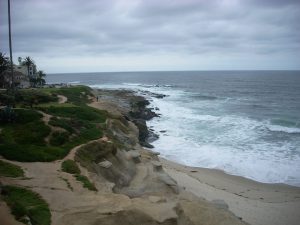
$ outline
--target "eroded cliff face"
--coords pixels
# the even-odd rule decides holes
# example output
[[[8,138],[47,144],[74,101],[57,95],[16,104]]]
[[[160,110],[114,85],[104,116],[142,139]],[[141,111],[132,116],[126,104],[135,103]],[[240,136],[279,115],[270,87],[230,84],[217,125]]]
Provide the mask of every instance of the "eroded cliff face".
[[[163,167],[158,158],[158,153],[146,150],[141,145],[140,130],[135,121],[136,120],[145,122],[146,118],[143,117],[143,112],[148,104],[140,102],[147,100],[136,97],[133,92],[124,92],[127,94],[119,94],[123,91],[117,92],[110,92],[110,106],[113,104],[118,104],[114,110],[123,105],[122,109],[119,109],[118,113],[112,112],[115,116],[106,122],[106,138],[93,142],[78,149],[74,158],[92,174],[103,182],[102,184],[94,180],[98,188],[105,183],[109,183],[111,188],[111,194],[117,196],[125,196],[123,201],[119,199],[119,203],[113,202],[121,206],[123,202],[127,202],[124,207],[116,208],[110,212],[104,213],[93,213],[89,218],[94,218],[92,224],[149,224],[187,225],[210,224],[244,224],[243,222],[228,211],[226,205],[211,203],[195,196],[179,187],[176,182],[164,171]],[[135,99],[139,102],[138,112],[132,119],[132,113],[136,108]],[[106,100],[100,98],[100,102],[97,107],[102,107],[106,104]]]

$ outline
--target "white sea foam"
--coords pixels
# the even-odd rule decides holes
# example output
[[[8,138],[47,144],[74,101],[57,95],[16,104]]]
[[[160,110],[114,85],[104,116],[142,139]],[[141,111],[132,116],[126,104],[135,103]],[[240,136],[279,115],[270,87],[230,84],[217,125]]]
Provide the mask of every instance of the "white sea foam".
[[[180,101],[186,93],[167,90],[161,93],[168,93],[170,97],[162,99],[153,99],[152,105],[160,108],[161,117],[152,120],[147,123],[157,131],[163,130],[167,131],[156,141],[152,143],[155,147],[155,151],[160,151],[163,156],[186,165],[220,169],[228,173],[242,176],[253,179],[257,181],[269,183],[287,183],[293,185],[300,185],[300,157],[297,155],[292,155],[289,150],[295,147],[288,143],[282,142],[267,142],[261,138],[262,134],[268,130],[282,131],[290,133],[295,133],[299,131],[298,128],[293,128],[272,126],[264,121],[258,121],[245,117],[229,115],[224,115],[220,116],[205,114],[199,114],[199,111],[187,108],[185,103]]]
[[[300,128],[290,127],[286,127],[278,125],[268,125],[268,129],[271,131],[278,132],[284,132],[288,133],[293,134],[299,133],[300,135]]]
[[[72,81],[68,82],[68,84],[80,84],[82,82],[78,81]]]
[[[196,100],[189,98],[190,93],[167,85],[155,85],[133,84],[125,83],[121,85],[93,85],[93,87],[115,89],[126,88],[136,90],[145,90],[156,93],[169,95],[162,99],[147,97],[151,99],[151,107],[158,107],[161,117],[155,118],[147,122],[156,132],[160,134],[160,138],[151,144],[155,145],[155,150],[161,152],[162,156],[189,166],[194,166],[220,169],[230,174],[239,175],[262,182],[271,183],[285,183],[300,186],[300,159],[299,154],[294,153],[300,151],[298,147],[286,141],[269,141],[262,138],[268,132],[285,132],[288,134],[300,133],[300,128],[285,127],[271,124],[267,121],[259,121],[244,116],[232,115],[222,113],[222,104],[226,104],[227,98],[218,98],[213,101]],[[165,133],[160,133],[163,129]]]

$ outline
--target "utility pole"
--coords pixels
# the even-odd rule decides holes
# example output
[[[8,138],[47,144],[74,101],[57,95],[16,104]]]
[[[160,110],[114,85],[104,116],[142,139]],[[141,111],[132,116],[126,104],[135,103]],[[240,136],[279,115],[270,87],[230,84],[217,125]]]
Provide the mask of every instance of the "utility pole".
[[[10,58],[11,80],[11,89],[14,90],[14,82],[13,65],[12,51],[12,47],[11,30],[11,21],[10,4],[10,0],[8,0],[8,14],[9,30],[9,44]]]

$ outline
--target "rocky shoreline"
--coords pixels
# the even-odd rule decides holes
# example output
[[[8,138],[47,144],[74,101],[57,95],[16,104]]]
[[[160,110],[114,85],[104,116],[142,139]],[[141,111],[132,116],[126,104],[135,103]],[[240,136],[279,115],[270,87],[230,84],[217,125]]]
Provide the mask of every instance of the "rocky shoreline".
[[[155,117],[160,117],[153,109],[148,107],[150,104],[149,100],[133,91],[125,90],[98,90],[95,94],[98,98],[101,102],[101,100],[110,98],[111,101],[123,107],[122,112],[123,117],[127,120],[131,121],[135,124],[139,131],[139,141],[142,147],[153,148],[151,142],[155,141],[159,136],[158,134],[154,133],[152,129],[147,128],[146,121],[150,120]],[[150,96],[156,98],[163,98],[167,96],[159,94],[143,91],[141,94]],[[117,97],[119,99],[113,99]]]

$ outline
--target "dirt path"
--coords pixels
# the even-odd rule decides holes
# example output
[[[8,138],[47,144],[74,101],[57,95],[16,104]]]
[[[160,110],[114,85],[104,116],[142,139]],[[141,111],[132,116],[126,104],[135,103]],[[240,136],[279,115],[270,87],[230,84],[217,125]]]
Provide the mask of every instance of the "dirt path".
[[[58,98],[58,103],[61,104],[66,103],[68,100],[69,99],[65,96],[61,95],[57,95],[59,99]]]
[[[60,127],[53,126],[49,124],[49,122],[53,116],[45,113],[41,111],[37,111],[43,115],[42,121],[48,126],[51,128],[51,131],[48,136],[43,139],[47,142],[45,143],[49,143],[51,135],[55,132],[66,132],[66,130]]]

